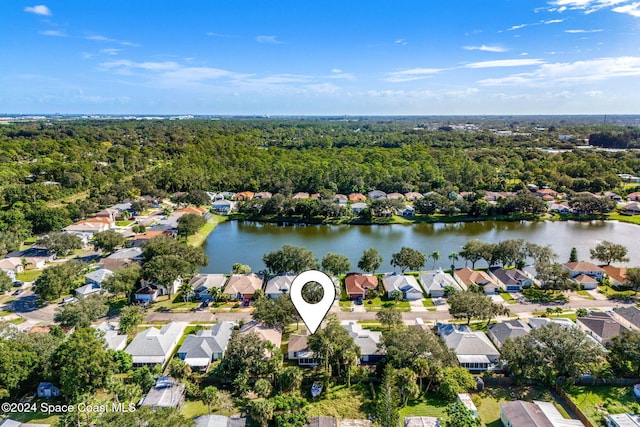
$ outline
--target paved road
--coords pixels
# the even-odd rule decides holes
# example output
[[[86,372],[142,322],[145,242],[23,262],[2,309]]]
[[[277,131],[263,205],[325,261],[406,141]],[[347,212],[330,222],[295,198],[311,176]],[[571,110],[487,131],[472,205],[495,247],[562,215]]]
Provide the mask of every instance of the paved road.
[[[543,312],[549,307],[561,307],[566,310],[571,310],[579,308],[596,309],[604,311],[633,304],[626,302],[604,299],[599,295],[593,295],[596,299],[587,299],[578,295],[572,295],[570,302],[563,304],[533,304],[529,303],[505,304],[513,315],[517,315],[524,318],[531,317],[533,312]],[[251,313],[247,311],[238,312],[213,313],[206,311],[199,311],[187,313],[175,313],[149,312],[145,321],[149,323],[177,321],[186,322],[247,321],[251,320]],[[18,298],[14,301],[12,309],[18,315],[26,319],[25,326],[30,325],[53,323],[54,312],[57,305],[50,305],[37,309],[36,298],[31,291],[27,290]],[[428,311],[421,310],[402,313],[403,320],[407,323],[414,323],[416,318],[420,318],[426,321],[443,321],[452,319],[447,310]],[[340,320],[374,320],[377,313],[364,311],[342,312],[336,302],[330,311],[336,314]]]

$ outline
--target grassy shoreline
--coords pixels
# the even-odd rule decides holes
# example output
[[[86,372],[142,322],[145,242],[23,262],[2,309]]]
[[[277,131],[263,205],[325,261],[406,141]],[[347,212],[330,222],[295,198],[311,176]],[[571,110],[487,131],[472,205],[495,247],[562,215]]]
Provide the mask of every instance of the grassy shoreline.
[[[394,215],[390,217],[380,217],[374,218],[370,221],[364,221],[359,218],[325,218],[321,217],[305,218],[293,216],[253,216],[248,214],[236,213],[224,218],[225,220],[248,221],[282,224],[327,225],[390,225],[395,224],[408,225],[422,223],[449,223],[495,221],[511,222],[522,221],[576,221],[585,222],[597,220],[602,221],[616,221],[640,225],[640,215],[634,216],[628,216],[613,212],[609,214],[577,215],[560,215],[547,213],[538,215],[532,214],[494,215],[474,217],[467,215],[418,215],[411,217],[405,217]]]
[[[226,221],[230,219],[228,216],[224,216],[212,214],[211,218],[209,218],[203,227],[196,233],[192,235],[187,238],[187,243],[192,246],[198,247],[203,245],[206,240],[208,236],[215,228],[218,224]]]

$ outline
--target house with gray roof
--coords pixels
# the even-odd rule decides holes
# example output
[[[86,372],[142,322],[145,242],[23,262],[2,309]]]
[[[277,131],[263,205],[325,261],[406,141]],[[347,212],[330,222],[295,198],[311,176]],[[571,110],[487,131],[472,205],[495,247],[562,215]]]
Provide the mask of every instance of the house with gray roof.
[[[314,357],[314,353],[309,349],[308,338],[309,336],[305,328],[300,334],[290,334],[287,352],[287,359],[297,361],[299,366],[318,366],[318,359]]]
[[[615,308],[612,312],[612,317],[624,326],[629,329],[640,330],[640,308],[634,305],[628,306]]]
[[[414,416],[410,417],[404,417],[404,427],[442,427],[439,419],[435,417],[419,416]]]
[[[496,347],[501,348],[505,341],[508,339],[526,335],[531,331],[531,327],[522,320],[509,320],[503,322],[489,325],[487,335],[496,346]]]
[[[367,203],[361,202],[356,202],[358,203],[353,203],[351,206],[351,210],[354,214],[358,214],[364,210],[369,208],[369,206]]]
[[[372,200],[379,199],[385,199],[387,198],[387,194],[384,192],[380,190],[373,190],[368,193],[368,197]]]
[[[454,289],[457,291],[462,291],[463,289],[458,283],[449,273],[445,273],[442,269],[437,270],[433,270],[419,275],[419,281],[426,293],[431,297],[436,298],[440,298],[445,296],[445,289],[449,287]]]
[[[85,283],[89,285],[90,284],[101,286],[104,281],[109,277],[113,275],[113,272],[107,269],[99,268],[85,275]]]
[[[220,274],[198,274],[192,278],[189,282],[197,299],[204,301],[212,300],[211,291],[212,288],[223,289],[227,281],[227,276]]]
[[[221,415],[204,415],[194,419],[195,423],[195,427],[245,427],[247,419],[243,417],[229,417]]]
[[[133,367],[141,367],[147,365],[154,365],[158,364],[164,366],[168,361],[183,333],[187,323],[179,322],[172,322],[165,325],[160,329],[152,327],[138,334],[126,348],[125,352],[131,355],[133,359]]]
[[[173,377],[163,376],[157,379],[156,383],[149,391],[142,401],[141,406],[149,406],[155,409],[158,408],[179,408],[184,403],[186,386]]]
[[[422,289],[414,276],[410,276],[399,273],[388,273],[382,278],[382,282],[385,289],[385,292],[388,298],[392,298],[394,290],[402,293],[403,299],[408,300],[416,300],[423,299],[424,295]]]
[[[215,213],[222,215],[227,215],[233,211],[235,207],[235,202],[228,200],[218,200],[212,203],[212,208]]]
[[[265,295],[271,299],[275,299],[279,298],[282,294],[289,294],[290,288],[292,283],[296,276],[295,275],[283,274],[271,278],[267,283],[265,289]]]
[[[118,334],[117,328],[114,324],[107,322],[103,322],[93,327],[94,327],[103,338],[106,343],[108,349],[116,351],[125,349],[128,338],[126,334],[122,335]]]
[[[473,331],[466,325],[443,324],[439,323],[437,326],[438,333],[448,347],[455,352],[458,360],[461,366],[471,371],[485,371],[493,368],[500,358],[499,352],[486,335],[481,331]]]
[[[604,346],[605,346],[615,337],[628,330],[623,325],[616,321],[613,317],[606,313],[592,312],[591,314],[585,317],[580,317],[576,319],[576,325],[595,340]]]
[[[374,364],[383,358],[385,354],[378,346],[381,340],[381,332],[363,329],[361,325],[354,321],[344,321],[340,323],[347,331],[361,351],[361,357],[360,362],[363,364]]]
[[[523,272],[518,269],[505,269],[500,267],[489,268],[489,274],[508,292],[520,292],[523,288],[533,286],[533,280]]]
[[[549,402],[537,401],[529,402],[517,400],[500,404],[500,418],[504,426],[509,427],[584,427],[584,424],[578,420],[563,417],[553,403]]]
[[[545,326],[550,323],[555,323],[567,327],[576,327],[576,325],[571,319],[558,317],[551,319],[546,317],[534,317],[529,319],[528,324],[533,328],[539,328]]]
[[[177,356],[194,369],[202,370],[206,370],[213,360],[221,359],[225,352],[229,341],[235,326],[233,322],[221,322],[214,325],[209,329],[201,330],[194,334],[187,335],[183,343],[177,351]]]

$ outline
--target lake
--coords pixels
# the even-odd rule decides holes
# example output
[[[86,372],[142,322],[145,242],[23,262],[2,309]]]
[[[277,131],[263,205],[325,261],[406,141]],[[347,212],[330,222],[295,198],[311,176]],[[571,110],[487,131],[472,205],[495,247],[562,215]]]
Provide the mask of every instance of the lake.
[[[589,250],[604,239],[626,246],[629,250],[630,266],[640,266],[640,226],[612,221],[577,222],[573,221],[502,222],[490,221],[478,222],[395,225],[311,225],[281,226],[269,223],[229,221],[218,225],[208,237],[204,247],[210,263],[200,271],[204,273],[229,273],[234,262],[250,265],[254,272],[265,268],[262,258],[265,253],[279,249],[286,244],[305,247],[313,251],[318,260],[331,251],[350,257],[354,271],[363,251],[371,247],[376,247],[385,260],[379,271],[392,271],[390,264],[391,255],[406,246],[416,249],[428,255],[437,250],[440,254],[440,260],[434,265],[449,269],[450,263],[448,256],[451,252],[458,252],[467,241],[473,239],[489,242],[520,238],[542,245],[550,245],[559,256],[558,262],[567,262],[572,247],[577,247],[579,260],[589,260]],[[429,258],[424,269],[432,269],[433,261]],[[459,260],[456,266],[464,266],[464,260]]]

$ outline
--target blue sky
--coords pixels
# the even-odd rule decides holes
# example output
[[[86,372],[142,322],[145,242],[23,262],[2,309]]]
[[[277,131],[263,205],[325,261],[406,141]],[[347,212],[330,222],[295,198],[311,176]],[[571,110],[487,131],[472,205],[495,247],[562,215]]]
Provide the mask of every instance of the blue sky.
[[[3,41],[0,57],[0,113],[173,114],[369,115],[506,114],[640,114],[640,0],[366,0],[319,1],[259,0],[159,0],[26,1],[4,0],[0,2],[0,36]]]

